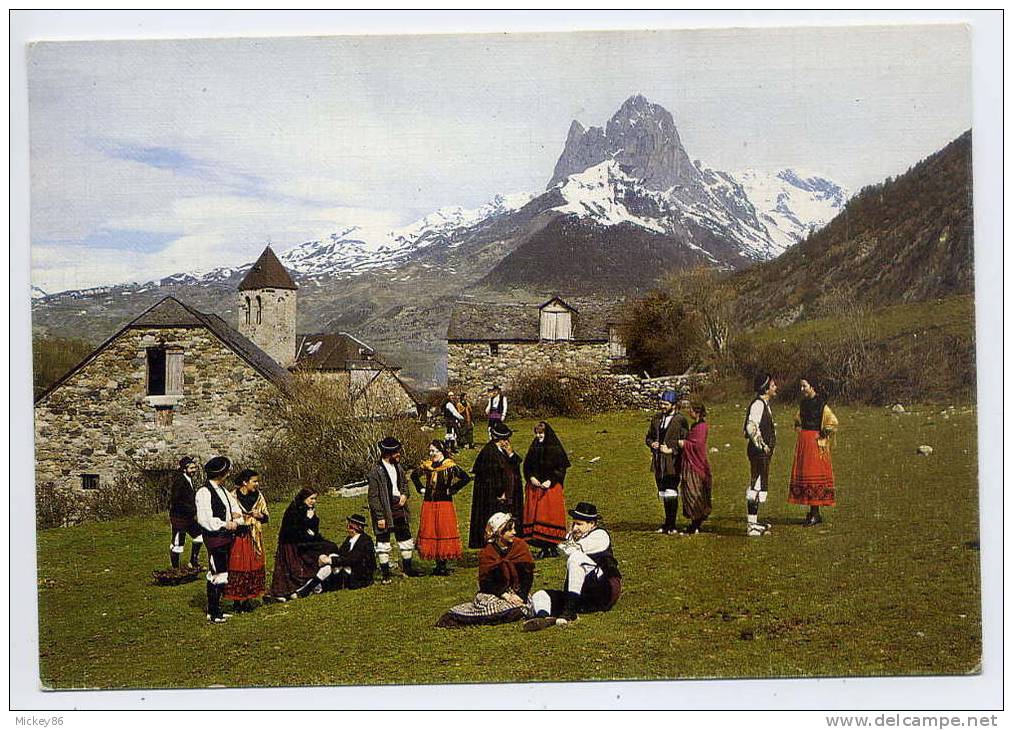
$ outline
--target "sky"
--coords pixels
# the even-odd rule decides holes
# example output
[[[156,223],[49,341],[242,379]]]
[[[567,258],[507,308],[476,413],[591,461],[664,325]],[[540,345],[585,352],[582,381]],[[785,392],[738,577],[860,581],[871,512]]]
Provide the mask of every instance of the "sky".
[[[572,120],[602,127],[625,99],[638,92],[671,111],[688,155],[722,171],[795,169],[824,175],[853,191],[902,172],[971,127],[970,32],[964,25],[563,33],[219,39],[213,40],[36,43],[28,48],[32,283],[48,292],[134,281],[249,262],[270,242],[279,251],[350,226],[397,228],[443,206],[478,207],[497,194],[544,190]]]

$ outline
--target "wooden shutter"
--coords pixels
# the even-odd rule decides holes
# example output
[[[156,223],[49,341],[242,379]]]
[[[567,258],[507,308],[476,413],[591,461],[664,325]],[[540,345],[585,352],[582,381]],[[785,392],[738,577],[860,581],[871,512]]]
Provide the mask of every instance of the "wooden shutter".
[[[166,380],[165,395],[182,395],[184,386],[184,354],[183,350],[168,350],[166,353]]]

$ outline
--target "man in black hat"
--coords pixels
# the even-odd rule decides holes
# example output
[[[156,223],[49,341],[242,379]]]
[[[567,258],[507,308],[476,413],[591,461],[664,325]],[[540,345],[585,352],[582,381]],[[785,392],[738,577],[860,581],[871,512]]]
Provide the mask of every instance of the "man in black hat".
[[[490,441],[494,439],[492,432],[493,426],[506,420],[508,406],[506,397],[502,392],[501,386],[497,384],[492,386],[489,392],[489,399],[485,410],[488,418],[489,433]]]
[[[170,557],[172,568],[180,567],[180,557],[184,550],[185,539],[188,534],[191,539],[191,552],[189,564],[193,569],[199,569],[199,555],[203,541],[201,529],[197,522],[197,512],[195,500],[196,487],[194,482],[200,469],[193,457],[186,456],[179,460],[179,471],[171,484],[169,511],[169,518],[172,534],[170,549]]]
[[[775,427],[769,403],[777,392],[777,386],[773,377],[768,373],[759,373],[754,380],[755,397],[747,409],[744,426],[744,434],[747,439],[747,456],[750,467],[750,482],[746,492],[747,506],[747,536],[756,537],[769,534],[771,527],[769,523],[758,521],[759,506],[767,499],[770,460],[776,443]]]
[[[221,607],[221,599],[227,585],[229,556],[238,526],[243,523],[242,510],[229,491],[223,485],[231,468],[231,461],[225,456],[216,456],[205,464],[204,470],[209,482],[196,491],[195,500],[198,523],[202,530],[204,542],[208,550],[209,568],[207,574],[207,619],[214,623],[222,623],[231,615],[224,613]]]
[[[407,503],[409,496],[408,481],[400,463],[402,445],[394,436],[388,436],[378,443],[381,459],[367,472],[368,501],[376,537],[375,549],[381,569],[381,582],[386,584],[391,582],[390,560],[391,542],[391,532],[397,542],[402,560],[403,575],[410,577],[416,577],[422,575],[413,565],[414,542],[411,533]]]
[[[522,458],[514,451],[510,441],[513,431],[503,421],[495,421],[490,429],[492,440],[480,449],[471,471],[475,475],[469,535],[469,548],[480,549],[486,544],[485,527],[492,515],[499,512],[523,516],[523,481],[521,474]]]
[[[541,590],[531,596],[529,608],[534,618],[525,623],[525,631],[539,630],[555,624],[576,620],[577,614],[610,610],[618,600],[621,590],[621,574],[613,552],[610,534],[600,525],[601,517],[595,505],[587,502],[581,502],[568,512],[573,519],[568,537],[559,547],[567,556],[566,574],[562,590]]]
[[[321,556],[320,561],[323,570],[330,572],[322,578],[325,590],[346,589],[357,589],[373,584],[376,565],[376,556],[373,543],[365,533],[366,519],[362,515],[354,514],[347,519],[347,537],[335,554]]]

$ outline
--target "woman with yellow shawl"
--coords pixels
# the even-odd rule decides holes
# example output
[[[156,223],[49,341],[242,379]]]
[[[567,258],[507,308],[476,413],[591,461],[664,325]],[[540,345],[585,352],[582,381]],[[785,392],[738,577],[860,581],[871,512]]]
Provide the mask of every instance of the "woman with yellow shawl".
[[[245,524],[240,526],[230,554],[228,568],[229,580],[224,597],[233,601],[236,613],[253,610],[252,600],[262,596],[265,591],[265,562],[262,538],[262,525],[268,522],[269,516],[266,501],[258,489],[260,478],[258,473],[251,469],[244,469],[233,479],[236,487],[232,494],[242,511]]]
[[[446,442],[434,439],[429,446],[430,458],[422,462],[409,476],[423,499],[416,545],[421,558],[437,562],[432,575],[446,576],[450,574],[446,561],[460,559],[462,551],[456,516],[452,500],[453,496],[471,481],[471,476],[457,465],[450,456],[450,448]]]
[[[820,506],[835,506],[835,486],[830,451],[830,439],[838,427],[838,421],[826,402],[825,394],[819,393],[809,380],[801,379],[800,384],[801,397],[799,411],[795,418],[795,425],[798,436],[789,486],[789,503],[809,506],[810,510],[802,524],[807,527],[821,523]]]

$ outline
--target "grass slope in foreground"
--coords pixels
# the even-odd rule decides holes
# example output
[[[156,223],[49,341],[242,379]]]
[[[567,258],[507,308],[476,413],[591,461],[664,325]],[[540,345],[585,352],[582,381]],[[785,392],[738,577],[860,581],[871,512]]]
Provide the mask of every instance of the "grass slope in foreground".
[[[771,536],[755,540],[744,537],[744,494],[748,473],[740,427],[745,402],[713,406],[710,455],[715,477],[714,512],[701,536],[677,538],[653,534],[661,516],[643,442],[647,413],[612,414],[584,421],[553,421],[574,463],[566,482],[567,503],[594,501],[606,517],[625,578],[623,596],[613,612],[582,617],[575,625],[528,635],[516,625],[458,630],[436,630],[432,624],[447,607],[471,597],[476,589],[476,556],[469,550],[451,578],[396,579],[393,585],[329,594],[294,603],[265,606],[218,626],[205,623],[203,581],[171,588],[152,585],[151,571],[167,563],[168,530],[165,516],[43,531],[38,535],[41,684],[51,688],[181,687],[264,685],[481,682],[639,678],[958,674],[977,671],[981,650],[975,415],[971,408],[926,408],[898,416],[884,409],[839,408],[842,430],[834,457],[839,507],[824,510],[828,522],[813,529],[797,526],[805,509],[786,504],[786,485],[795,439],[790,426],[793,407],[775,404],[781,439],[773,461],[771,494],[763,513],[775,526]],[[319,502],[324,534],[333,539],[342,534],[344,515],[364,509],[364,500],[326,496]],[[559,587],[563,562],[538,561],[535,588]],[[266,533],[270,572],[283,505],[276,504]],[[466,534],[471,487],[456,502],[462,534]],[[529,422],[518,422],[516,443],[523,452],[530,440]],[[914,452],[923,443],[936,450],[926,458]],[[419,502],[413,496],[413,518],[417,523]],[[572,661],[579,645],[582,661]]]

